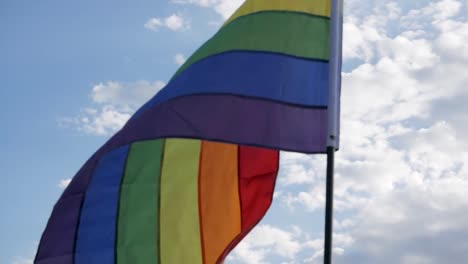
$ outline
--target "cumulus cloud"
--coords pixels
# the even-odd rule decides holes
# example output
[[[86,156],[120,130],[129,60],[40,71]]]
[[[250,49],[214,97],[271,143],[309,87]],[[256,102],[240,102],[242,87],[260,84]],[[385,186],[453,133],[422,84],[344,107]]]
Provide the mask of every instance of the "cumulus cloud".
[[[468,220],[468,150],[468,139],[465,135],[468,128],[467,106],[468,94],[466,87],[468,76],[463,72],[468,66],[468,58],[466,49],[468,21],[460,13],[468,4],[454,0],[443,0],[409,5],[402,1],[391,2],[384,5],[379,1],[348,1],[344,32],[344,50],[345,64],[353,64],[343,76],[342,113],[342,145],[336,159],[335,200],[335,227],[349,236],[353,243],[336,246],[335,263],[462,263],[468,256],[467,229],[465,224]],[[291,209],[322,213],[324,204],[325,171],[323,159],[311,156],[296,154],[282,155],[278,202]],[[320,263],[322,256],[320,250],[306,257],[295,260]],[[318,240],[309,243],[318,249],[322,242]]]
[[[104,83],[99,83],[93,86],[90,95],[92,101],[92,105],[81,110],[80,115],[73,117],[66,117],[58,119],[61,127],[74,129],[85,134],[105,136],[112,134],[121,128],[128,120],[138,107],[148,100],[161,89],[166,84],[160,80],[152,82],[146,81],[140,81],[132,83],[125,83],[113,81],[109,81]]]
[[[90,96],[93,102],[100,104],[125,105],[141,105],[165,86],[165,83],[159,80],[153,82],[145,81],[140,81],[132,83],[125,83],[114,81],[108,81],[103,83],[99,83],[93,86]]]
[[[109,105],[105,105],[94,108],[84,108],[79,115],[75,117],[67,117],[59,119],[59,123],[61,127],[76,130],[79,132],[90,135],[107,136],[119,130],[127,122],[131,115],[135,110],[131,108]]]
[[[441,21],[435,24],[436,28],[440,33],[435,41],[436,47],[440,52],[454,60],[461,60],[462,64],[464,60],[468,60],[468,47],[466,44],[468,41],[468,23],[454,20],[444,20],[446,21]]]
[[[58,187],[62,189],[64,189],[68,186],[71,181],[71,180],[69,177],[68,179],[64,179],[60,180],[59,184],[58,182]]]
[[[150,18],[144,25],[145,28],[153,31],[157,31],[162,25],[163,27],[163,23],[160,18]]]
[[[181,4],[192,4],[204,7],[213,9],[215,12],[222,16],[223,19],[226,19],[230,17],[234,12],[244,1],[245,0],[171,0],[172,3]]]
[[[174,62],[178,65],[180,66],[185,63],[186,59],[186,58],[183,54],[179,53],[177,53],[174,57]]]
[[[280,166],[282,169],[280,173],[279,179],[279,183],[284,186],[302,184],[307,183],[311,183],[315,182],[321,173],[322,166],[317,166],[317,159],[322,159],[317,156],[310,156],[297,153],[287,152],[283,152],[281,155],[281,161]],[[325,165],[324,163],[321,164]]]
[[[311,238],[311,235],[303,231],[300,227],[295,226],[285,229],[266,224],[261,224],[254,228],[250,234],[240,243],[230,255],[228,262],[252,264],[277,263],[302,263],[298,261],[300,255],[306,254],[312,251],[315,257],[310,258],[306,263],[316,263],[323,254],[323,239]],[[348,234],[342,233],[334,233],[336,249],[336,253],[344,253],[343,247],[352,245],[354,241]]]
[[[407,13],[403,18],[403,23],[410,28],[424,28],[426,22],[435,23],[446,20],[453,17],[458,14],[461,10],[462,6],[462,2],[458,0],[442,0],[440,1],[435,1],[430,3],[426,6],[422,8],[418,9],[413,9]]]
[[[190,22],[180,14],[173,14],[169,16],[164,18],[159,18],[155,17],[148,19],[146,23],[144,25],[145,28],[152,31],[157,31],[161,28],[166,28],[173,31],[182,31],[186,30],[190,28]]]
[[[248,263],[257,264],[266,263],[265,261],[266,254],[275,254],[286,258],[293,259],[296,254],[300,251],[301,245],[297,239],[296,235],[292,232],[290,232],[268,225],[258,225],[252,232],[235,250],[233,254],[233,257],[244,263]]]

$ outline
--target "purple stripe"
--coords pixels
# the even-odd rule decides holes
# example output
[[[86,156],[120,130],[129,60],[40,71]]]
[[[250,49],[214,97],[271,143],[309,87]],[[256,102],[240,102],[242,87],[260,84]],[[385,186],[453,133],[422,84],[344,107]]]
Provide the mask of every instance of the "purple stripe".
[[[251,145],[277,149],[310,153],[325,153],[326,146],[327,110],[322,108],[306,108],[269,101],[229,95],[194,95],[192,96],[180,97],[155,106],[136,118],[129,121],[122,131],[115,136],[109,143],[113,148],[139,140],[170,137],[198,138],[247,145]]]
[[[94,159],[92,157],[80,170],[75,176],[54,207],[53,211],[43,234],[41,240],[36,257],[35,263],[40,264],[69,264],[73,263],[73,254],[75,243],[75,236],[78,224],[79,217],[84,195],[92,172],[95,165]]]
[[[194,95],[174,99],[153,107],[139,116],[129,121],[124,128],[110,139],[105,145],[101,147],[76,175],[70,185],[57,203],[41,240],[35,263],[40,264],[72,264],[75,245],[75,240],[84,194],[88,185],[97,160],[112,149],[138,141],[150,139],[178,137],[203,139],[301,152],[310,153],[325,153],[326,146],[327,109],[306,108],[269,101],[229,95]]]

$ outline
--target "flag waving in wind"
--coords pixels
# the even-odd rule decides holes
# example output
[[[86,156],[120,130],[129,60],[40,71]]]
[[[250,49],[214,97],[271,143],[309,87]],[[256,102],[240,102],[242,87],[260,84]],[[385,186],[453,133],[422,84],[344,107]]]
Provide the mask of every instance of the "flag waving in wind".
[[[329,62],[330,0],[247,0],[209,41],[194,53],[161,91],[137,111],[127,124],[94,154],[79,171],[56,204],[42,237],[34,263],[39,264],[176,264],[181,263],[201,264],[222,263],[225,257],[262,218],[270,206],[279,165],[279,149],[308,153],[325,153],[327,145]]]

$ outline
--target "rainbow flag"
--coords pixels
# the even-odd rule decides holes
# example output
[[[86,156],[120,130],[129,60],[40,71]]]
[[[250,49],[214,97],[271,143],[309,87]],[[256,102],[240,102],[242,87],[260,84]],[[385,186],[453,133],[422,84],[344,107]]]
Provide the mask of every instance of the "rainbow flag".
[[[329,56],[330,0],[249,0],[244,3],[212,38],[193,54],[161,91],[136,112],[127,124],[91,157],[75,176],[56,204],[42,236],[34,264],[125,264],[146,263],[174,264],[183,263],[199,264],[222,263],[226,256],[261,219],[271,204],[279,163],[279,149],[310,153],[322,153],[326,152]]]

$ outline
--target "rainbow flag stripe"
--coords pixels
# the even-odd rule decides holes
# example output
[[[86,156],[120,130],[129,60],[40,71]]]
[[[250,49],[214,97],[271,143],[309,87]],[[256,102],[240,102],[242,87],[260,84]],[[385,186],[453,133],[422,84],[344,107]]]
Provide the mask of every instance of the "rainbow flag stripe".
[[[36,263],[60,263],[93,264],[117,263],[122,264],[145,263],[220,263],[234,245],[250,231],[266,212],[271,203],[278,167],[279,155],[278,151],[261,148],[193,139],[158,139],[138,142],[111,150],[95,164],[86,192],[77,194],[73,188],[68,188],[54,210],[55,215],[59,214],[61,221],[54,222],[52,217],[48,226],[49,232],[44,233]],[[55,255],[59,245],[62,250],[74,243],[74,251],[67,254]],[[76,188],[84,185],[84,177],[76,177],[71,185]],[[63,232],[69,230],[76,231],[76,237]],[[83,199],[81,206],[77,206],[72,210],[73,205],[79,205],[79,198]]]
[[[113,150],[101,159],[96,168],[85,197],[80,219],[76,244],[75,264],[102,263],[215,263],[223,254],[225,249],[243,232],[247,232],[266,211],[271,202],[272,190],[278,168],[278,154],[274,151],[214,142],[186,139],[168,139],[139,142]],[[257,167],[256,162],[262,162],[262,168]],[[264,199],[250,199],[259,195]],[[262,176],[258,177],[260,171]]]
[[[326,147],[330,5],[330,0],[247,0],[213,37],[191,56],[162,90],[137,111],[122,129],[117,133],[90,158],[75,176],[56,204],[42,237],[34,263],[38,264],[193,263],[221,263],[230,251],[263,217],[271,203],[278,169],[279,149],[310,153],[325,153]]]
[[[326,133],[327,123],[330,11],[330,0],[295,0],[291,1],[277,0],[252,0],[244,3],[212,38],[199,48],[175,74],[167,86],[142,107],[133,117],[130,122],[157,116],[159,120],[169,120],[162,129],[159,124],[146,124],[144,128],[149,136],[168,137],[200,138],[223,142],[246,144],[307,153],[324,153],[326,149]]]

